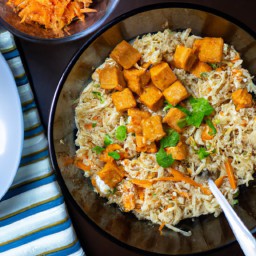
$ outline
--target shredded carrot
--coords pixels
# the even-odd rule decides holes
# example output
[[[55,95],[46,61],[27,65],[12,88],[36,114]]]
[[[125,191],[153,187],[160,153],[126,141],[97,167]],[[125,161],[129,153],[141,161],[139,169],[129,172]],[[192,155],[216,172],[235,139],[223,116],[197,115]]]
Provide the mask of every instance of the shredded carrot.
[[[18,14],[21,19],[21,23],[24,22],[30,24],[36,23],[43,26],[46,29],[52,30],[55,35],[62,36],[64,28],[72,22],[76,18],[84,22],[85,18],[84,13],[97,12],[94,9],[88,8],[92,2],[92,0],[64,0],[60,1],[54,0],[8,0],[7,4]]]
[[[218,188],[222,186],[220,185],[222,185],[224,180],[227,176],[220,176],[219,178],[215,180],[215,183]]]
[[[84,128],[89,130],[93,128],[91,127],[93,127],[91,123],[89,124],[84,124]]]
[[[143,188],[148,188],[152,186],[152,181],[148,180],[142,180],[136,179],[132,179],[131,182],[136,185]]]
[[[162,234],[162,230],[164,227],[166,223],[164,222],[160,225],[159,230],[161,236]]]
[[[230,184],[232,189],[236,189],[237,187],[236,180],[234,175],[233,168],[231,164],[231,160],[232,161],[229,157],[225,162],[225,164],[224,162],[225,167],[228,177]]]
[[[96,116],[91,119],[95,120],[98,120],[98,116]]]
[[[85,166],[87,165],[83,164],[82,160],[75,160],[75,165],[80,169],[87,172],[88,171],[90,171],[91,167],[89,166]]]
[[[210,195],[211,193],[211,191],[207,188],[203,186],[203,185],[196,182],[194,180],[178,171],[179,170],[176,170],[172,168],[170,168],[171,172],[171,173],[174,177],[175,181],[183,181],[192,185],[196,187],[200,187],[200,188],[204,194]]]

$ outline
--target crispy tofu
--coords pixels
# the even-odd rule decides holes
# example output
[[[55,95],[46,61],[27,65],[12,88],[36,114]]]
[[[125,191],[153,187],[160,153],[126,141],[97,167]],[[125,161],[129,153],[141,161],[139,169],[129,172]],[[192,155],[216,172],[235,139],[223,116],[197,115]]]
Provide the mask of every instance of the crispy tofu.
[[[167,114],[163,119],[163,122],[166,123],[172,128],[178,132],[181,132],[182,130],[178,125],[179,120],[180,120],[186,116],[185,113],[180,110],[176,108],[171,108]]]
[[[161,116],[157,115],[153,116],[151,116],[151,117],[142,121],[142,129],[143,137],[147,140],[151,142],[156,141],[158,141],[164,137],[166,133],[164,132],[162,124],[162,120]]]
[[[131,89],[130,90],[139,95],[141,95],[143,89],[142,88],[146,85],[147,85],[150,79],[150,75],[148,71],[144,69],[139,69],[131,68],[133,69],[125,70],[123,71],[124,77],[127,82],[127,86]]]
[[[135,207],[135,197],[133,193],[124,193],[122,197],[123,208],[124,212],[128,212],[134,209]]]
[[[157,152],[157,148],[155,143],[153,142],[152,142],[148,144],[146,140],[143,136],[136,134],[136,151],[139,152],[155,153]]]
[[[189,94],[186,89],[182,84],[180,81],[175,81],[171,86],[164,90],[163,94],[167,101],[174,106],[176,105],[183,100],[189,97]]]
[[[236,110],[238,111],[242,108],[247,108],[251,107],[253,103],[252,96],[247,90],[246,88],[242,89],[239,89],[232,93],[232,100],[235,106],[236,106]]]
[[[115,159],[107,154],[110,152],[116,151],[122,149],[122,147],[118,144],[111,144],[109,145],[108,145],[106,149],[101,153],[100,158],[99,156],[100,161],[107,162],[113,162],[114,160]]]
[[[135,65],[140,59],[141,57],[141,55],[137,49],[136,49],[127,42],[123,40],[123,41],[118,44],[113,50],[110,55],[111,58],[113,59],[125,69],[128,69]]]
[[[173,59],[173,63],[176,68],[184,69],[186,71],[190,71],[197,58],[193,50],[182,45],[177,45],[174,55]]]
[[[187,146],[184,142],[180,141],[175,147],[169,147],[165,148],[165,152],[166,150],[167,154],[171,154],[173,158],[173,159],[178,160],[183,160],[187,158],[188,151],[187,150]]]
[[[152,110],[155,111],[159,110],[163,105],[164,101],[163,95],[161,91],[151,83],[149,85],[145,87],[143,92],[139,98],[142,103]]]
[[[104,183],[108,185],[110,188],[114,188],[118,183],[122,181],[125,175],[125,173],[122,167],[117,165],[115,162],[107,162],[105,165],[97,174]]]
[[[194,75],[199,78],[201,78],[201,74],[203,73],[212,71],[212,70],[211,66],[206,63],[199,61],[197,62],[195,63],[197,64],[194,64],[190,72]]]
[[[220,62],[222,61],[223,51],[224,42],[222,38],[206,37],[202,39],[197,39],[195,40],[193,45],[193,49],[196,55],[198,55],[199,60],[203,62],[213,63]]]
[[[177,78],[169,66],[168,63],[164,62],[161,63],[156,65],[151,68],[150,71],[151,79],[154,85],[162,91],[164,90],[177,80]]]
[[[127,110],[130,108],[134,108],[136,105],[136,101],[132,93],[129,88],[125,88],[124,90],[120,92],[116,92],[112,94],[112,99],[115,106],[117,110],[117,111],[122,112]]]
[[[101,88],[106,89],[111,89],[122,90],[126,85],[126,83],[124,79],[123,74],[119,68],[115,66],[107,66],[101,70],[100,71],[99,76],[100,84]]]
[[[152,115],[149,112],[140,110],[141,109],[133,108],[132,109],[128,109],[127,114],[131,117],[131,121],[130,122],[127,126],[128,133],[129,132],[131,132],[137,134],[142,134],[142,130],[141,125],[142,120],[149,118]]]

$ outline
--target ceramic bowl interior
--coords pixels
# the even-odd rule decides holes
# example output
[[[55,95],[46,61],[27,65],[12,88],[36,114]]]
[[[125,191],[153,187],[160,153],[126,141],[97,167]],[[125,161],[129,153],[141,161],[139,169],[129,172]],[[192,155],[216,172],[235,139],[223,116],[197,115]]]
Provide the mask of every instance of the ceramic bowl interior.
[[[229,244],[234,241],[234,237],[223,214],[216,218],[212,215],[182,221],[178,227],[184,230],[192,230],[192,236],[186,237],[165,228],[162,236],[158,230],[159,226],[151,224],[147,221],[139,221],[131,214],[122,212],[114,205],[107,205],[106,201],[93,192],[90,181],[84,177],[82,172],[74,166],[65,166],[64,161],[65,157],[75,155],[76,148],[74,143],[76,131],[74,116],[74,102],[88,82],[92,73],[92,69],[100,65],[118,43],[124,39],[128,41],[142,34],[163,30],[163,25],[167,22],[170,29],[175,30],[179,29],[192,28],[192,33],[197,35],[204,36],[222,37],[226,42],[235,46],[244,60],[243,66],[249,69],[252,74],[256,74],[256,42],[254,36],[244,26],[233,19],[208,9],[193,5],[167,4],[161,4],[133,11],[116,19],[106,26],[86,44],[80,50],[68,66],[59,84],[52,107],[50,121],[49,134],[51,155],[53,164],[59,176],[61,185],[65,194],[71,198],[77,209],[94,223],[111,238],[129,247],[153,253],[173,255],[179,255],[199,253],[205,253]],[[256,232],[256,187],[252,181],[248,188],[242,188],[239,197],[239,204],[235,206],[235,210],[250,230]]]
[[[85,15],[85,22],[77,20],[72,22],[67,28],[68,33],[60,36],[55,34],[50,30],[44,28],[38,24],[34,23],[33,25],[25,23],[26,22],[21,23],[21,20],[17,13],[14,12],[11,7],[7,6],[6,4],[9,0],[0,0],[0,22],[10,31],[17,36],[27,40],[39,42],[52,43],[70,41],[83,37],[96,30],[103,24],[113,11],[118,4],[119,0],[94,0],[90,7],[98,11],[95,13],[89,13]]]

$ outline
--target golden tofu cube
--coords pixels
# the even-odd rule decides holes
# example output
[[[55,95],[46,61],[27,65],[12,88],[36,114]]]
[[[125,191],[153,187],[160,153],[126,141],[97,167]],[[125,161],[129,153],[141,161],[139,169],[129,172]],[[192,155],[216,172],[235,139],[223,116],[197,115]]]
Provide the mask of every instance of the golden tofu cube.
[[[165,148],[165,152],[166,150],[167,154],[171,154],[173,158],[173,159],[178,160],[183,160],[187,158],[188,150],[187,151],[187,146],[184,142],[180,141],[175,147],[169,147]]]
[[[131,132],[137,134],[142,134],[141,122],[142,120],[150,117],[152,115],[149,112],[140,110],[141,109],[133,108],[132,109],[128,109],[127,113],[131,118],[131,120],[129,124],[127,125],[127,129],[129,133]]]
[[[110,188],[114,188],[117,184],[123,180],[125,173],[122,167],[117,165],[115,162],[107,162],[103,168],[97,174],[100,178],[100,179],[104,181],[104,183],[108,185]]]
[[[171,86],[164,90],[163,94],[167,101],[174,106],[175,106],[180,102],[185,99],[189,97],[189,94],[186,89],[182,84],[180,81],[175,81]]]
[[[163,95],[161,91],[151,83],[149,85],[145,87],[143,92],[139,98],[142,103],[152,110],[155,111],[159,110],[163,105],[164,101]]]
[[[126,88],[124,90],[120,92],[116,92],[112,94],[112,99],[115,106],[117,110],[118,111],[120,112],[128,110],[130,108],[134,108],[136,105],[136,101],[130,89]]]
[[[150,75],[149,72],[144,69],[128,69],[130,70],[125,70],[123,71],[124,77],[126,80],[127,81],[127,85],[130,89],[132,91],[139,95],[141,95],[143,89],[141,88],[143,87],[148,83],[150,79]]]
[[[162,91],[164,90],[176,81],[177,79],[176,75],[173,72],[169,66],[168,63],[164,62],[161,63],[154,66],[150,69],[151,79],[154,85]]]
[[[200,61],[204,62],[213,63],[220,62],[222,61],[223,51],[224,42],[222,38],[206,37],[202,39],[196,39],[193,45],[193,49],[195,53],[196,54],[197,54]]]
[[[113,50],[110,55],[111,58],[113,59],[125,69],[128,69],[135,65],[140,59],[141,57],[141,55],[137,49],[136,49],[127,42],[123,40],[123,41],[118,44]]]
[[[179,126],[178,124],[179,120],[180,120],[186,116],[185,113],[180,110],[176,108],[171,108],[167,114],[163,119],[163,122],[168,124],[169,126],[178,132],[181,132],[182,130]]]
[[[123,75],[121,71],[118,67],[114,66],[107,66],[100,70],[99,74],[100,84],[101,88],[106,89],[111,89],[122,90],[126,85]]]
[[[203,73],[212,71],[212,70],[211,66],[206,63],[199,61],[192,67],[191,72],[192,74],[199,78],[201,78],[201,74]]]
[[[190,71],[197,58],[193,50],[182,45],[178,45],[176,48],[173,59],[173,63],[176,68],[184,69],[186,71]]]
[[[242,108],[247,108],[251,107],[253,102],[252,99],[252,95],[248,92],[246,88],[242,89],[239,89],[232,93],[232,100],[234,104],[236,107],[236,111],[238,111]]]
[[[146,139],[143,136],[139,135],[136,134],[136,151],[139,152],[155,153],[157,152],[157,148],[155,143],[153,142],[147,143]]]
[[[146,141],[151,141],[149,142],[157,141],[161,140],[165,135],[166,134],[163,129],[161,116],[157,115],[153,116],[151,116],[151,117],[142,121],[142,129],[143,137],[144,137]]]

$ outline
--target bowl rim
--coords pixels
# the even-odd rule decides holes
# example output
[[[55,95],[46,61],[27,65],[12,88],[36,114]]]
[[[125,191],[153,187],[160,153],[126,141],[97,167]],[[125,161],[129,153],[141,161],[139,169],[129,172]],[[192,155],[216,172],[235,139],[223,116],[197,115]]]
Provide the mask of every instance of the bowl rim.
[[[53,134],[53,127],[57,103],[64,84],[70,72],[84,51],[102,34],[116,24],[130,17],[140,13],[156,9],[177,8],[192,9],[206,12],[220,17],[238,26],[246,32],[256,40],[256,32],[254,31],[242,22],[228,14],[210,7],[192,3],[168,2],[163,2],[161,3],[152,4],[136,8],[120,15],[106,24],[84,43],[78,50],[65,68],[57,86],[52,102],[50,110],[48,126],[48,134],[50,158],[62,191],[64,196],[66,196],[80,215],[84,218],[102,235],[114,243],[134,252],[144,255],[156,255],[160,256],[173,255],[177,255],[175,254],[166,254],[144,250],[125,243],[119,240],[103,229],[99,226],[82,210],[69,191],[61,174],[55,153]],[[209,250],[200,252],[196,252],[189,254],[177,254],[179,255],[187,256],[192,255],[204,255],[217,252],[237,243],[235,238],[233,235],[233,239],[228,243]],[[256,234],[256,226],[249,231],[253,234]],[[73,222],[73,224],[76,228],[77,223]]]
[[[30,35],[18,30],[14,27],[8,23],[1,17],[0,18],[0,25],[2,24],[5,28],[18,37],[31,42],[47,44],[55,44],[59,43],[70,42],[84,37],[87,36],[101,27],[104,23],[110,16],[111,15],[118,4],[120,0],[109,0],[109,4],[106,10],[106,11],[105,15],[101,17],[98,21],[91,26],[84,30],[79,32],[72,35],[68,35],[63,37],[55,38],[46,38],[34,36]]]

